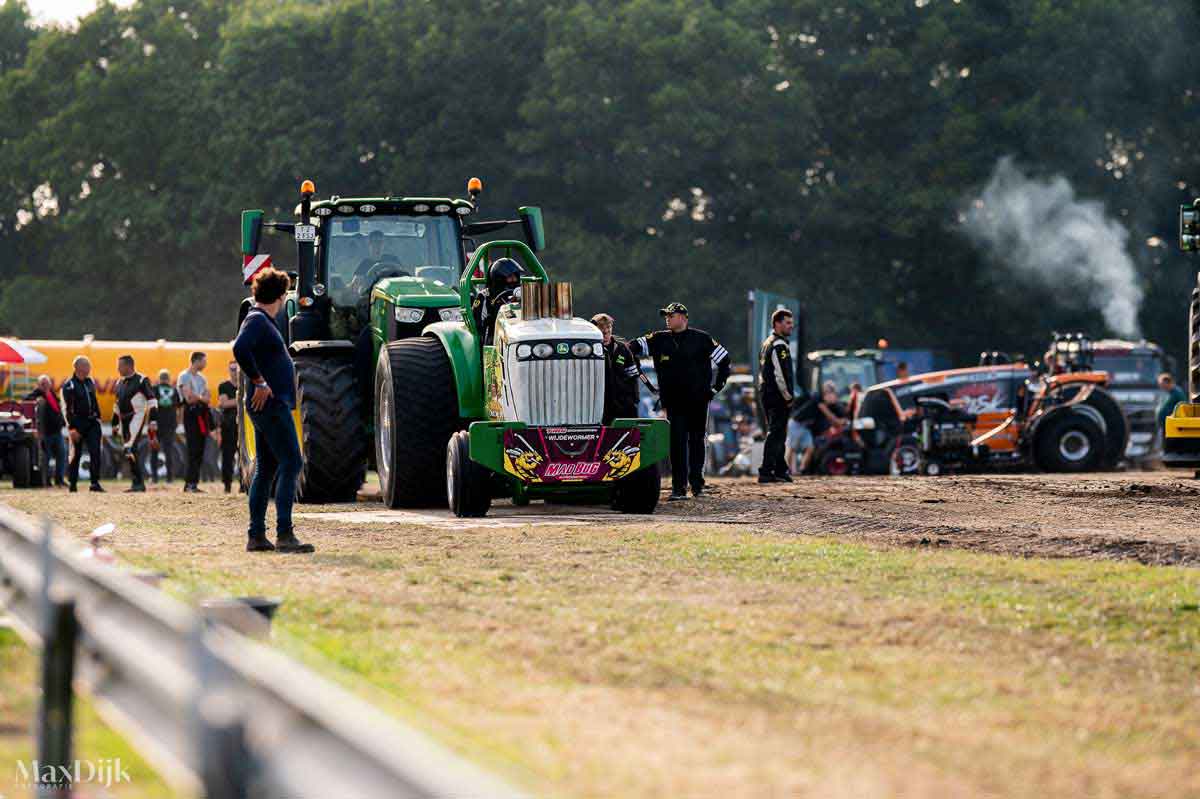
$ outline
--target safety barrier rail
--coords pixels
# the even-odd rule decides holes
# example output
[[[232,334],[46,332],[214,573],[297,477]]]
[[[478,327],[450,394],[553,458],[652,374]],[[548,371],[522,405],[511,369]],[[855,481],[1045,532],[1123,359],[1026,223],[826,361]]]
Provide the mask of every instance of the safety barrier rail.
[[[286,799],[393,799],[397,797],[511,797],[518,792],[283,654],[222,624],[212,623],[186,605],[110,565],[79,557],[48,521],[39,523],[0,505],[0,603],[20,636],[41,651],[41,695],[36,730],[39,771],[59,774],[72,764],[72,685],[87,690],[105,721],[120,730],[175,789],[216,799],[255,797]],[[36,785],[38,796],[68,796],[69,784]]]

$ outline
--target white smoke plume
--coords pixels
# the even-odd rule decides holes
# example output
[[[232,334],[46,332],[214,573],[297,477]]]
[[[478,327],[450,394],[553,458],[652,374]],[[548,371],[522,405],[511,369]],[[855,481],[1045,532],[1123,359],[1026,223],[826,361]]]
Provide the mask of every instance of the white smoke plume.
[[[1039,279],[1051,290],[1058,288],[1055,300],[1064,304],[1083,301],[1100,308],[1109,327],[1117,334],[1129,337],[1139,336],[1137,316],[1143,297],[1133,261],[1126,249],[1129,233],[1120,222],[1107,216],[1100,201],[1078,199],[1070,183],[1061,175],[1045,181],[1027,177],[1015,166],[1011,157],[1001,158],[981,195],[973,199],[960,217],[965,232],[975,244],[1020,276]]]

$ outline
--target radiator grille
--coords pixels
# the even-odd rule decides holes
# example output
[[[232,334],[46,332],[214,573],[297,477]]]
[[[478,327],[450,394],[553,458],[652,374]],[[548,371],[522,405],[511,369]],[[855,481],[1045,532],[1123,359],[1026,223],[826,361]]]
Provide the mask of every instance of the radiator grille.
[[[531,425],[551,425],[597,424],[601,421],[603,409],[603,360],[590,358],[559,359],[524,361],[517,366],[517,379],[522,386],[516,387],[518,420]]]

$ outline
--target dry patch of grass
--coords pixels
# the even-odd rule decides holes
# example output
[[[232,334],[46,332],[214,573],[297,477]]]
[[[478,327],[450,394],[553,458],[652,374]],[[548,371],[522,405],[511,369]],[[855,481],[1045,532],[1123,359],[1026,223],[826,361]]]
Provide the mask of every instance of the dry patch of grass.
[[[955,795],[1184,796],[1200,794],[1200,664],[1200,590],[1196,571],[1091,561],[1018,560],[956,551],[893,550],[747,529],[647,520],[646,524],[449,531],[410,526],[312,524],[300,532],[318,544],[316,557],[248,556],[241,549],[245,505],[236,497],[155,494],[127,497],[0,492],[0,499],[32,511],[45,509],[78,532],[107,519],[118,521],[117,550],[132,563],[168,572],[168,590],[275,595],[286,600],[276,624],[278,643],[323,668],[476,760],[536,790],[571,796]]]

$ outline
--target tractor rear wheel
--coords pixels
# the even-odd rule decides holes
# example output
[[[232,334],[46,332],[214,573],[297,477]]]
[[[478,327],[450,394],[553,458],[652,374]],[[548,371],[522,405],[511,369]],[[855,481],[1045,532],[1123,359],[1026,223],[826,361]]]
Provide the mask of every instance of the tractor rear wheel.
[[[450,510],[459,518],[485,516],[491,505],[491,495],[490,474],[487,469],[473,462],[469,456],[469,434],[465,431],[458,431],[451,436],[446,449],[445,471],[447,496]]]
[[[1104,421],[1105,448],[1099,462],[1100,468],[1113,469],[1124,458],[1129,438],[1129,424],[1124,412],[1119,404],[1112,395],[1105,391],[1097,389],[1091,392],[1084,404],[1098,412]]]
[[[322,356],[300,356],[295,358],[298,387],[297,403],[300,411],[301,439],[304,463],[299,482],[298,499],[306,503],[352,502],[365,479],[367,439],[361,409],[361,402],[354,375],[352,358],[327,355]]]
[[[1101,464],[1105,451],[1105,436],[1099,425],[1082,413],[1068,411],[1059,413],[1043,422],[1034,442],[1036,464],[1042,469],[1049,472],[1081,472],[1094,470]]]
[[[652,514],[655,510],[660,498],[661,479],[656,465],[641,470],[616,482],[614,489],[612,507],[620,512],[630,514]]]
[[[31,448],[22,442],[13,446],[11,450],[12,484],[14,488],[26,488],[30,486],[32,481],[32,465]]]
[[[447,501],[445,472],[447,447],[452,435],[461,428],[454,377],[449,357],[439,340],[429,337],[414,337],[388,343],[380,350],[375,379],[375,435],[376,463],[384,501],[389,508],[444,506]]]

